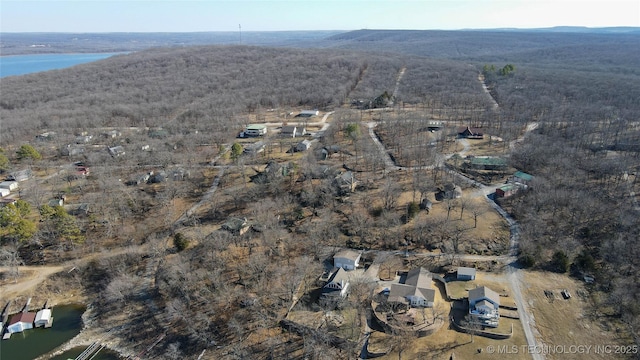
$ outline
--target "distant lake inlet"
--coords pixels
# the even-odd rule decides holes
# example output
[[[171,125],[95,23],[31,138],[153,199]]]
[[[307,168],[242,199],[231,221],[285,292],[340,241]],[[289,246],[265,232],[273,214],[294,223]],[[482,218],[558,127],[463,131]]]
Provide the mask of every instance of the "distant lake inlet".
[[[116,55],[124,53],[78,53],[76,54],[48,54],[28,55],[0,56],[0,78],[8,76],[13,76],[71,67],[76,65],[101,60]]]

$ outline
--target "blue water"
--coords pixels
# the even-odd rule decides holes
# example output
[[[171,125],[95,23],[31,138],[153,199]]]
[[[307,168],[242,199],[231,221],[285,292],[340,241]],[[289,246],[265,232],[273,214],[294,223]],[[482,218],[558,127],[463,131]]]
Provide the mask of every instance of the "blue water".
[[[84,54],[49,54],[27,55],[5,56],[0,56],[0,78],[8,76],[20,75],[56,69],[68,68],[79,64],[91,62],[107,58],[122,53],[88,53]]]

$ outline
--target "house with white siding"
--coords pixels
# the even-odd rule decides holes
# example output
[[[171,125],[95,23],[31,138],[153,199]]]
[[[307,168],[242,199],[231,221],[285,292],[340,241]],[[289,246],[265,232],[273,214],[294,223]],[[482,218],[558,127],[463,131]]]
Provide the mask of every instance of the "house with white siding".
[[[340,251],[335,254],[333,258],[334,262],[334,267],[339,268],[346,270],[354,270],[358,267],[361,256],[361,252],[349,249],[345,249]]]

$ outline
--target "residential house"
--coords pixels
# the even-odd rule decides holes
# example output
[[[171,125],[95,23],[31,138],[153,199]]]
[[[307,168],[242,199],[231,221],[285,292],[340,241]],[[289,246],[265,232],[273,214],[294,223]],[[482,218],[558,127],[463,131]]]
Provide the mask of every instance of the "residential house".
[[[10,194],[10,190],[5,188],[0,188],[0,197],[4,197],[9,195]]]
[[[10,333],[18,333],[28,329],[33,329],[33,324],[37,313],[27,312],[20,312],[22,313],[15,314],[10,320],[7,327],[7,331]]]
[[[332,273],[327,282],[324,286],[322,290],[322,296],[335,296],[339,295],[343,297],[346,296],[349,283],[348,274],[342,267],[337,267],[332,270]]]
[[[177,181],[179,181],[187,179],[190,177],[190,171],[182,169],[177,169],[172,171],[172,180]]]
[[[502,170],[506,169],[507,165],[507,161],[503,158],[499,157],[487,156],[477,156],[471,157],[471,155],[468,159],[468,166],[473,169],[482,170]]]
[[[297,144],[296,143],[295,150],[296,152],[300,152],[308,150],[311,147],[312,143],[311,141],[305,139]]]
[[[462,197],[462,191],[461,187],[456,185],[453,183],[446,183],[442,188],[438,188],[438,190],[435,194],[435,199],[438,201],[442,201],[448,199],[454,199]]]
[[[251,144],[248,145],[244,148],[243,153],[253,155],[255,155],[264,151],[266,144],[262,141],[258,141],[258,142]]]
[[[51,140],[56,136],[56,132],[45,132],[38,135],[36,135],[36,139],[42,141],[47,141]]]
[[[432,287],[432,276],[425,268],[415,268],[408,272],[404,283],[392,284],[390,290],[388,300],[390,302],[398,303],[410,306],[411,307],[434,307],[435,291]]]
[[[473,139],[482,139],[484,138],[484,134],[481,128],[472,128],[468,126],[466,127],[462,127],[458,129],[458,135],[460,138]]]
[[[104,138],[116,138],[122,135],[121,134],[119,131],[115,130],[109,130],[111,131],[107,131],[102,134]]]
[[[516,183],[520,183],[522,184],[529,185],[532,180],[533,180],[533,176],[527,173],[521,171],[517,171],[513,176],[511,180]]]
[[[340,195],[345,195],[349,193],[355,192],[357,185],[357,181],[352,171],[347,171],[340,174],[335,177],[334,182],[337,185]]]
[[[462,281],[466,281],[475,280],[476,276],[476,270],[475,268],[465,267],[458,267],[457,272],[457,280]]]
[[[333,258],[334,262],[334,267],[341,268],[348,270],[354,270],[359,266],[359,262],[361,258],[361,252],[354,250],[349,249],[345,249],[340,251],[335,254]]]
[[[89,135],[80,135],[82,136],[77,136],[75,139],[75,143],[78,144],[84,144],[88,143],[92,140],[93,136]]]
[[[262,136],[267,134],[267,129],[266,125],[260,124],[250,124],[252,125],[248,125],[244,131],[244,135],[251,137]]]
[[[18,189],[19,185],[17,181],[2,181],[4,182],[0,182],[0,188],[8,189],[9,191],[13,191]]]
[[[55,198],[57,199],[51,199],[48,203],[48,204],[50,207],[63,206],[64,204],[64,200],[60,198]]]
[[[108,150],[112,157],[117,157],[121,156],[125,154],[125,150],[123,146],[116,146],[114,147],[109,147]]]
[[[23,169],[25,170],[21,170],[10,173],[10,174],[7,178],[7,180],[11,181],[15,181],[22,182],[27,180],[31,178],[32,176],[32,171],[29,169]]]
[[[35,327],[46,327],[44,328],[50,327],[53,321],[52,313],[51,309],[42,309],[36,313],[34,324]]]
[[[0,207],[6,206],[11,204],[15,204],[17,203],[17,199],[14,197],[5,196],[0,198]]]
[[[246,218],[230,218],[220,227],[224,230],[231,232],[232,234],[241,235],[245,234],[249,229],[250,227],[248,223]]]
[[[303,126],[288,125],[282,127],[280,133],[281,136],[286,137],[291,137],[293,138],[302,136],[306,135],[306,128]]]
[[[468,294],[469,302],[469,315],[473,318],[480,324],[484,326],[497,327],[500,315],[499,316],[500,297],[496,292],[485,286],[484,286],[471,289]]]

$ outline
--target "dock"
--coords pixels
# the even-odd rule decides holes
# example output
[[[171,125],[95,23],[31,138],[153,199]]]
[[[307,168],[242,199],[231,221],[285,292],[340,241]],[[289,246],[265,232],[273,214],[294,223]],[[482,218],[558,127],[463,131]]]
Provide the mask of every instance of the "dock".
[[[79,355],[74,359],[77,360],[87,360],[91,359],[97,355],[104,347],[105,346],[98,343],[99,342],[94,342],[86,349]],[[71,360],[73,359],[68,359]]]

